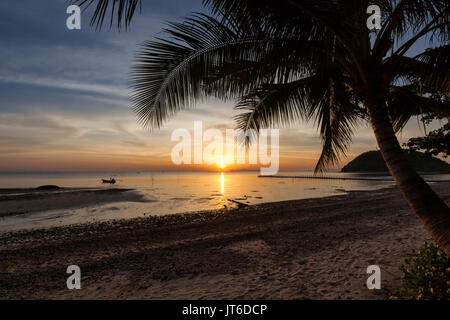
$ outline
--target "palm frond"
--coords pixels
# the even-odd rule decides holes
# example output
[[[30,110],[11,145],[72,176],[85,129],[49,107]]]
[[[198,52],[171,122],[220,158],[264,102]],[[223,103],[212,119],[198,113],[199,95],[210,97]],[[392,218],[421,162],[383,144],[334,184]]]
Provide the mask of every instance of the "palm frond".
[[[317,123],[322,141],[322,151],[315,168],[315,173],[321,172],[330,165],[334,165],[338,163],[341,157],[345,155],[352,141],[353,132],[357,125],[360,118],[360,114],[357,107],[352,101],[345,89],[342,82],[338,82],[331,80],[329,84],[328,92],[326,100],[315,108],[314,118]]]
[[[413,58],[402,56],[392,56],[385,60],[384,65],[384,70],[385,78],[390,81],[399,82],[403,82],[404,85],[408,84],[415,85],[417,91],[419,91],[423,94],[428,93],[450,93],[450,45],[443,45],[439,47],[427,50]]]
[[[156,42],[147,42],[143,44],[141,51],[137,54],[136,63],[132,70],[131,83],[133,90],[132,96],[133,106],[138,116],[138,121],[147,127],[159,128],[163,122],[180,110],[194,106],[196,101],[203,99],[205,91],[204,86],[205,81],[217,73],[217,69],[227,64],[239,61],[253,61],[261,43],[255,36],[249,35],[244,38],[240,37],[238,31],[222,24],[214,18],[199,14],[187,20],[183,23],[170,23],[169,28],[165,30],[171,39],[160,39]]]
[[[429,36],[430,40],[434,38],[439,42],[446,42],[449,38],[449,30],[450,6],[448,0],[386,0],[382,2],[382,14],[385,22],[381,31],[377,34],[377,38],[374,45],[374,56],[380,58],[384,57],[388,50],[395,46],[402,49],[396,52],[403,56],[407,51],[416,41],[425,36]],[[405,37],[407,37],[405,42],[401,43]]]
[[[361,113],[355,103],[340,82],[330,81],[331,74],[325,74],[319,73],[285,84],[271,84],[255,90],[241,99],[235,108],[244,112],[239,114],[235,117],[236,127],[244,131],[251,129],[257,131],[264,128],[289,125],[299,120],[309,121],[313,119],[318,125],[323,144],[322,152],[316,167],[316,172],[322,171],[327,165],[334,164],[339,160],[340,156],[345,154],[351,141],[353,129],[357,124],[357,119],[361,117]]]
[[[110,28],[114,25],[115,20],[119,31],[124,26],[128,28],[137,9],[142,10],[142,0],[71,0],[71,3],[78,5],[83,8],[86,9],[94,5],[95,8],[91,20],[91,25],[95,25],[97,29],[101,29],[105,22],[105,18],[109,15],[109,24]]]
[[[410,119],[414,116],[430,113],[437,114],[445,114],[445,110],[450,110],[450,105],[448,100],[444,101],[439,101],[436,99],[419,94],[414,86],[392,86],[386,99],[387,106],[394,130],[397,132],[401,131]]]
[[[227,17],[250,30],[258,26],[262,27],[263,32],[270,34],[274,37],[279,38],[291,37],[295,35],[299,38],[322,42],[323,47],[329,47],[333,45],[323,40],[332,35],[338,46],[343,48],[362,81],[365,81],[367,77],[362,64],[360,51],[368,52],[369,43],[367,36],[362,46],[360,40],[368,32],[365,26],[367,1],[347,0],[334,1],[324,0],[279,0],[275,6],[271,0],[204,0],[204,4],[215,14],[219,14]],[[359,41],[359,46],[353,45]]]
[[[446,44],[439,47],[427,50],[414,58],[420,61],[425,65],[425,72],[422,72],[421,83],[428,88],[433,88],[433,91],[440,91],[446,93],[450,93],[450,44]]]
[[[315,76],[311,76],[285,84],[267,84],[260,88],[255,89],[248,94],[240,98],[234,109],[243,111],[235,116],[236,127],[244,131],[251,130],[259,131],[261,128],[265,128],[289,125],[299,120],[307,120],[311,112],[309,108],[314,102],[308,100],[307,94],[312,86],[318,92],[320,87],[311,85],[317,81]]]

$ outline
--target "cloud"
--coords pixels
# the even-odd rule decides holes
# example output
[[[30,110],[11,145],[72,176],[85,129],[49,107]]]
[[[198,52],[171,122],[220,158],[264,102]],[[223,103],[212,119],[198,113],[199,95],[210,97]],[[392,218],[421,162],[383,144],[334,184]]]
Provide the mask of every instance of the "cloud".
[[[63,79],[59,79],[47,78],[32,76],[10,76],[0,75],[0,81],[2,82],[29,85],[49,87],[59,89],[79,91],[89,92],[111,96],[114,96],[122,98],[128,98],[128,90],[118,86],[105,85],[92,83],[84,83],[74,82]]]

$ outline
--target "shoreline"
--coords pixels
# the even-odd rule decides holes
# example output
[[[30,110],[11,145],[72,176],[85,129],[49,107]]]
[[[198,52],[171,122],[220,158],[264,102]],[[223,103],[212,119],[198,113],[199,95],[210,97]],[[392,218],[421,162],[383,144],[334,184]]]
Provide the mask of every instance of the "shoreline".
[[[240,213],[250,209],[255,209],[260,206],[263,210],[267,206],[286,205],[292,202],[297,204],[302,202],[309,203],[314,200],[338,200],[347,195],[334,195],[332,196],[317,197],[302,199],[298,199],[266,202],[258,204],[245,204],[245,206],[229,207],[221,209],[212,209],[163,214],[161,215],[150,215],[143,217],[111,219],[112,220],[69,224],[67,225],[38,228],[25,229],[0,233],[0,240],[4,237],[12,236],[37,232],[40,233],[42,232],[57,233],[64,229],[79,230],[86,228],[89,229],[94,228],[108,228],[116,226],[123,226],[129,224],[139,224],[144,221],[146,225],[173,225],[180,223],[194,222],[199,220],[212,219],[217,215],[232,214],[236,211]],[[353,193],[360,194],[367,194],[375,192],[385,192],[397,188],[393,187],[387,187],[375,190],[341,190],[349,195]],[[131,191],[136,191],[133,189],[120,189],[124,192]]]
[[[170,215],[23,231],[0,235],[0,299],[125,299],[380,299],[385,299],[401,287],[399,267],[410,252],[431,239],[417,218],[412,214],[398,191],[389,189],[373,192],[353,192],[332,197],[267,203],[236,209]],[[82,290],[71,291],[66,288],[66,267],[73,264],[79,265],[82,273]],[[370,291],[365,286],[367,277],[366,267],[373,264],[380,265],[382,272],[382,290]],[[450,183],[432,186],[446,202],[450,202]]]
[[[177,211],[167,212],[162,211],[155,214],[150,210],[145,213],[145,206],[139,206],[139,214],[132,214],[136,207],[127,206],[127,210],[120,209],[125,203],[136,204],[157,203],[163,201],[167,202],[176,198],[166,200],[154,199],[136,189],[113,187],[108,188],[88,187],[55,187],[57,188],[51,189],[25,188],[0,188],[0,234],[37,229],[47,229],[57,227],[68,227],[72,225],[79,225],[105,222],[124,219],[128,220],[143,217],[190,214],[200,212],[233,210],[242,207],[280,202],[327,198],[354,192],[367,192],[363,190],[350,190],[335,188],[336,195],[326,194],[290,200],[266,201],[255,203],[250,203],[245,195],[241,197],[225,198],[221,201],[226,205],[220,208],[199,208],[190,210],[182,207]],[[376,190],[382,190],[393,187],[386,186]],[[119,211],[125,214],[115,217]],[[105,214],[106,210],[110,210],[106,217]],[[255,195],[255,199],[260,198]]]
[[[133,189],[117,188],[60,188],[53,190],[40,190],[35,188],[11,189],[0,189],[0,218],[49,211],[85,207],[94,204],[103,204],[127,201],[142,202],[146,202],[143,196],[138,193]]]
[[[72,203],[72,200],[79,201],[81,197],[71,198],[73,196],[89,194],[96,197],[95,204],[109,204],[126,201],[137,202],[153,202],[152,200],[148,200],[135,189],[113,188],[102,189],[85,187],[86,188],[61,188],[55,191],[40,191],[32,188],[14,189],[0,189],[0,205],[4,195],[10,195],[8,191],[15,192],[21,191],[28,193],[23,195],[12,194],[13,198],[10,200],[19,203],[23,200],[46,197],[50,198],[54,197],[69,196],[54,204],[54,208],[48,209],[41,206],[32,210],[21,213],[5,213],[0,210],[0,224],[1,218],[24,214],[37,213],[54,210],[69,209],[87,207],[94,202],[91,198],[85,199],[81,202]],[[15,234],[58,229],[72,228],[77,229],[89,226],[93,227],[97,226],[101,228],[105,225],[108,226],[119,224],[133,223],[143,219],[148,223],[155,219],[157,225],[168,224],[178,221],[185,221],[196,216],[209,217],[213,217],[218,214],[229,213],[238,209],[253,208],[258,206],[273,205],[292,202],[300,202],[304,201],[309,202],[313,200],[330,199],[339,198],[346,195],[337,195],[288,200],[264,202],[257,204],[248,204],[232,199],[227,199],[227,201],[237,204],[233,207],[229,206],[225,208],[200,210],[152,215],[150,213],[140,217],[111,219],[92,222],[88,221],[80,223],[76,223],[52,226],[33,228],[27,228],[9,231],[0,231],[0,237]],[[396,188],[395,185],[374,190],[354,190],[336,189],[337,191],[348,194],[355,193],[362,193],[384,192]],[[112,198],[117,195],[121,198]]]

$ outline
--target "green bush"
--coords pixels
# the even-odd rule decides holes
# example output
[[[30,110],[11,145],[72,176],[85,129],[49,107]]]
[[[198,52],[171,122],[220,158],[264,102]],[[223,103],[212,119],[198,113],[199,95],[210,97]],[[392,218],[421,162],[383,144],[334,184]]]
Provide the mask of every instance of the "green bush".
[[[403,299],[430,300],[435,300],[450,299],[450,260],[443,250],[442,250],[434,244],[427,244],[422,248],[411,255],[411,257],[405,260],[405,264],[400,268],[404,275],[404,289],[398,294],[396,298]]]

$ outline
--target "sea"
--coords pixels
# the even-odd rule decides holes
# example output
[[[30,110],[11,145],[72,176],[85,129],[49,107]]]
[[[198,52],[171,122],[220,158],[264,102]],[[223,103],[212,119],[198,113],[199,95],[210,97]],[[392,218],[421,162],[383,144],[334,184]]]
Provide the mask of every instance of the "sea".
[[[239,203],[252,205],[262,203],[301,199],[319,198],[345,194],[350,191],[366,191],[377,190],[395,185],[391,177],[381,174],[330,172],[317,176],[322,179],[314,179],[313,172],[280,172],[277,178],[260,177],[258,172],[250,171],[246,172],[122,172],[118,173],[104,172],[74,173],[0,173],[0,189],[21,188],[34,188],[44,185],[55,185],[65,188],[101,189],[116,188],[133,189],[146,200],[142,202],[127,201],[74,206],[70,208],[4,216],[0,218],[0,232],[16,231],[21,229],[42,228],[65,225],[121,219],[191,212],[213,209],[219,209],[235,207]],[[424,175],[425,180],[450,180],[450,175]],[[101,179],[114,178],[117,182],[114,186],[102,183]],[[325,177],[333,179],[323,179]]]

